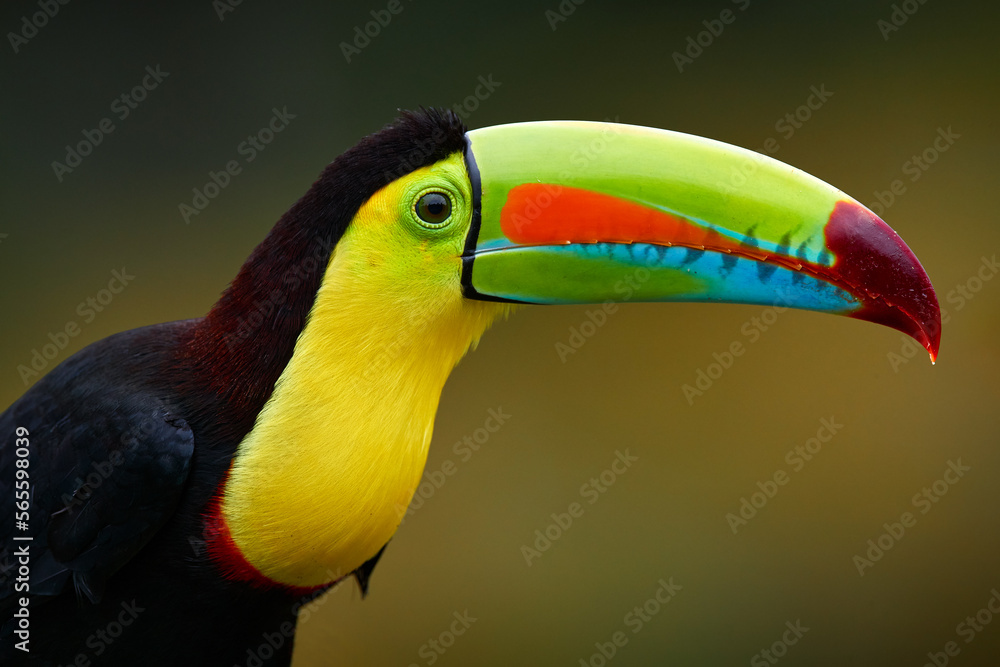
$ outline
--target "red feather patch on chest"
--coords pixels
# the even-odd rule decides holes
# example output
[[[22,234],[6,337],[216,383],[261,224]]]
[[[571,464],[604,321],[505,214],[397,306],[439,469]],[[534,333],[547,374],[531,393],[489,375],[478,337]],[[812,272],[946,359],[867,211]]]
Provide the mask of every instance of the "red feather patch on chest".
[[[306,587],[295,586],[282,583],[269,578],[254,567],[243,555],[234,540],[222,512],[222,498],[228,474],[219,486],[219,490],[208,505],[204,516],[205,536],[207,551],[211,560],[226,580],[240,582],[263,590],[282,589],[296,596],[303,596],[325,588],[330,584]]]

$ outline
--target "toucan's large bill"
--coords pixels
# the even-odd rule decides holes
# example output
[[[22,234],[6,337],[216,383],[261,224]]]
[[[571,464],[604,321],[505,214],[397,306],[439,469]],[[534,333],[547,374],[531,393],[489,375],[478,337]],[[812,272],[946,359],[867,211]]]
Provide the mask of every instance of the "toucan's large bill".
[[[875,214],[844,193],[809,174],[761,154],[716,141],[670,131],[610,123],[555,121],[494,126],[469,132],[466,160],[473,186],[474,214],[464,253],[462,282],[466,297],[529,303],[584,303],[621,298],[622,279],[630,276],[631,301],[711,301],[779,305],[842,314],[894,327],[916,338],[936,358],[940,337],[940,311],[932,284],[917,259],[896,233]]]

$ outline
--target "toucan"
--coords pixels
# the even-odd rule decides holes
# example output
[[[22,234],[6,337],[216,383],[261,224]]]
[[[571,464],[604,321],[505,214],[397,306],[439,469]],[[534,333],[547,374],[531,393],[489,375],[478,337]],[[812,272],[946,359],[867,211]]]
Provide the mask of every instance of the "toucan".
[[[454,366],[492,323],[527,304],[696,301],[778,305],[850,316],[895,328],[920,341],[934,360],[940,343],[940,311],[932,284],[914,254],[887,224],[855,200],[820,180],[762,154],[688,134],[608,122],[556,121],[514,123],[471,130],[451,110],[409,110],[335,159],[258,245],[206,316],[119,332],[73,354],[36,383],[0,416],[0,615],[3,665],[289,665],[297,615],[303,604],[350,576],[366,591],[375,566],[421,479],[442,387]]]

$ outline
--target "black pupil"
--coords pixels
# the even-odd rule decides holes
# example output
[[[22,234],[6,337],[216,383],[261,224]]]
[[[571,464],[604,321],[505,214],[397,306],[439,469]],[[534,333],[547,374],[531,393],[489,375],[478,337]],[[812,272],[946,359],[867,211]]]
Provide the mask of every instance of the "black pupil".
[[[438,193],[429,193],[424,195],[418,200],[416,210],[419,217],[424,221],[430,223],[440,223],[446,220],[450,216],[451,208],[450,200],[442,194]]]

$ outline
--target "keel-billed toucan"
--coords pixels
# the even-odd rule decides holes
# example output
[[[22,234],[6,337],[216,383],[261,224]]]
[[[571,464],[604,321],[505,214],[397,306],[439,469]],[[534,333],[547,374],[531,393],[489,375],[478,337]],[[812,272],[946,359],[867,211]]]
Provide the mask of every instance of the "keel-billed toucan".
[[[421,478],[441,390],[452,368],[494,321],[522,304],[569,304],[619,300],[621,280],[637,275],[631,301],[708,301],[771,304],[842,314],[898,328],[937,354],[941,318],[932,285],[912,252],[884,222],[841,191],[771,158],[711,140],[645,127],[589,122],[527,122],[468,131],[451,111],[409,112],[336,158],[256,248],[210,312],[202,318],[150,326],[113,335],[76,353],[38,382],[0,416],[0,565],[0,615],[4,663],[79,664],[80,656],[101,665],[244,665],[251,655],[272,666],[289,663],[298,605],[352,574],[362,590]],[[117,622],[118,636],[93,637]]]

